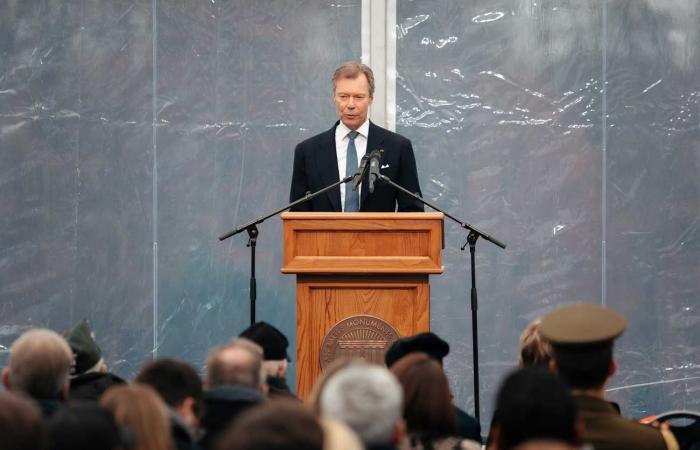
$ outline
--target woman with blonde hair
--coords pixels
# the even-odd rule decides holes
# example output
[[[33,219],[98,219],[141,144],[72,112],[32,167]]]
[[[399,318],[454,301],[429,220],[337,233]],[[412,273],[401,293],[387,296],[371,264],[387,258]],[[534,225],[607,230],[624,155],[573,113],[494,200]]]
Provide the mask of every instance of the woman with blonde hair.
[[[133,435],[135,443],[129,450],[173,450],[174,447],[171,434],[170,421],[166,406],[155,391],[148,386],[137,384],[131,385],[118,385],[107,390],[100,400],[101,405],[112,412],[118,424],[128,429]]]

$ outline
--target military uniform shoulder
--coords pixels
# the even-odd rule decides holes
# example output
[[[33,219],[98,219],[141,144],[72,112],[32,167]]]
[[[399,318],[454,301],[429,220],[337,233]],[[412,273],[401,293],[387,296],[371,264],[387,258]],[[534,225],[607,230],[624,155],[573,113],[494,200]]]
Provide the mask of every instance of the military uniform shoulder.
[[[592,443],[596,450],[622,450],[626,449],[649,450],[673,450],[678,448],[675,440],[670,433],[667,437],[660,429],[622,417],[613,406],[601,399],[575,396],[576,403],[584,423],[584,441]]]

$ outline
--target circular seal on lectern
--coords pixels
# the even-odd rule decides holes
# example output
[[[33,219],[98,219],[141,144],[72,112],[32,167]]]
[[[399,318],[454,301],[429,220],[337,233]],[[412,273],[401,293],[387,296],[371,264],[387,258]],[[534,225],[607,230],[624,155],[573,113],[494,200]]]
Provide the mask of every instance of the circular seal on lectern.
[[[320,354],[320,364],[322,369],[326,368],[330,363],[339,358],[362,358],[369,362],[383,365],[386,348],[401,336],[391,324],[380,318],[368,315],[355,315],[344,319],[335,324],[324,337]]]

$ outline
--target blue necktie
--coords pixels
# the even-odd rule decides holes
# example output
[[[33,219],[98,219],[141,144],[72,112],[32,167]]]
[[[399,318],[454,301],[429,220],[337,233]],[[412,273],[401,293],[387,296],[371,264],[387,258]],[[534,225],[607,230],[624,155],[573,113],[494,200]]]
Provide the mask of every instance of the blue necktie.
[[[347,149],[346,166],[346,176],[352,176],[356,171],[358,167],[357,154],[355,143],[355,138],[360,134],[356,131],[352,131],[347,135],[349,140]],[[346,183],[345,188],[345,212],[355,212],[359,211],[359,190],[353,190],[350,183]]]

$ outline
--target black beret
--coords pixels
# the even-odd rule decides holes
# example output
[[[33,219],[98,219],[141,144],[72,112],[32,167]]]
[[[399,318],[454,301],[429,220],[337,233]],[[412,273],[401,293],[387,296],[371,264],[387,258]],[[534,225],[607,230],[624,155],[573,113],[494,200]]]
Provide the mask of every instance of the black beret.
[[[385,354],[385,362],[387,367],[391,367],[397,360],[410,353],[421,352],[428,354],[428,356],[442,364],[442,360],[449,352],[449,344],[432,332],[425,332],[412,336],[399,339],[390,345]]]
[[[265,360],[279,360],[286,359],[292,361],[287,353],[287,349],[289,344],[286,336],[273,326],[263,321],[252,325],[243,331],[239,336],[250,340],[260,345],[263,349]]]

